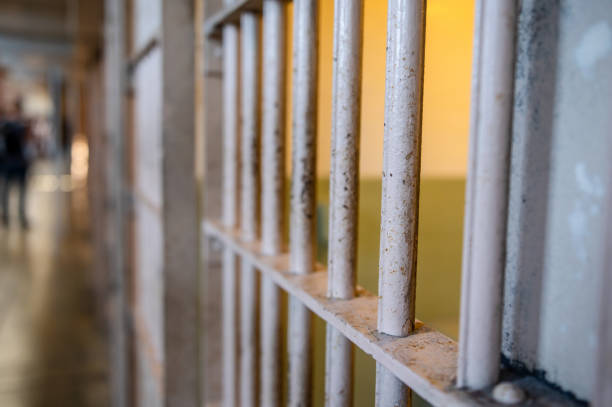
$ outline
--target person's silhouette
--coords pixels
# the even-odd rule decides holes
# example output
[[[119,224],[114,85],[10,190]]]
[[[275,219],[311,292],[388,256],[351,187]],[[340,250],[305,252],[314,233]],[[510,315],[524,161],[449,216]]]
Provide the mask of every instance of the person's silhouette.
[[[2,138],[3,151],[2,164],[2,179],[0,185],[0,197],[2,212],[1,217],[4,225],[8,225],[9,219],[9,195],[11,184],[17,184],[19,189],[19,214],[22,227],[27,228],[28,224],[26,213],[26,183],[27,171],[29,164],[26,154],[28,131],[27,126],[21,115],[21,109],[20,102],[17,102],[13,113],[7,117],[0,125],[0,135]]]

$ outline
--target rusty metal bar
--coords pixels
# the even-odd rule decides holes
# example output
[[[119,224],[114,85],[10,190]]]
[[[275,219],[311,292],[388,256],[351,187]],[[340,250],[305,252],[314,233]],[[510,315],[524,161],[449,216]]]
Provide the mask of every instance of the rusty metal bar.
[[[316,109],[317,63],[317,18],[318,0],[294,0],[293,61],[293,121],[292,130],[293,138],[290,230],[290,251],[291,271],[298,274],[306,274],[314,271],[315,259],[315,208],[316,200],[315,193],[316,171]],[[311,360],[310,334],[311,328],[311,316],[306,307],[292,296],[289,300],[289,406],[304,406],[310,404]]]
[[[285,172],[285,71],[286,67],[285,58],[285,0],[263,0],[263,43],[262,57],[264,69],[262,75],[263,79],[262,144],[262,251],[267,255],[279,255],[283,249],[283,233],[285,221],[284,210]],[[281,405],[280,354],[280,290],[270,278],[262,275],[261,284],[261,315],[260,336],[261,340],[260,379],[260,405],[264,406],[277,407]]]
[[[415,318],[415,301],[420,163],[424,44],[425,0],[389,0],[388,4],[384,150],[383,161],[381,227],[380,243],[378,328],[381,333],[396,336],[407,336],[413,331]],[[377,406],[391,406],[409,399],[408,389],[395,377],[379,366],[377,384]]]
[[[478,1],[476,19],[471,135],[468,180],[466,191],[466,207],[463,255],[463,270],[458,386],[474,389],[481,389],[495,383],[498,378],[500,363],[501,341],[502,286],[505,255],[505,240],[508,176],[513,87],[514,47],[516,2],[490,2]]]
[[[238,27],[233,24],[228,24],[223,27],[223,141],[223,175],[222,188],[223,192],[222,213],[223,226],[234,228],[238,226],[238,170],[239,166],[238,143],[238,120],[236,113],[238,106]],[[233,407],[239,405],[236,395],[238,387],[237,328],[237,273],[235,256],[231,248],[227,246],[224,249],[222,265],[223,331],[223,390],[224,406]]]
[[[259,23],[257,15],[250,12],[242,13],[240,22],[241,26],[241,128],[242,132],[241,147],[242,164],[241,169],[241,233],[244,241],[254,241],[257,237],[258,218],[257,214],[259,170],[259,125],[258,121],[259,103]],[[240,398],[242,407],[249,407],[257,405],[257,334],[256,329],[257,323],[257,275],[253,265],[241,257],[240,334]]]
[[[354,297],[355,289],[359,168],[362,39],[363,25],[363,2],[359,0],[336,0],[334,7],[333,93],[332,122],[332,149],[331,154],[329,240],[328,261],[328,295],[333,298],[349,299]],[[352,406],[353,389],[352,384],[353,355],[351,342],[334,328],[328,325],[327,329],[326,364],[326,406]]]

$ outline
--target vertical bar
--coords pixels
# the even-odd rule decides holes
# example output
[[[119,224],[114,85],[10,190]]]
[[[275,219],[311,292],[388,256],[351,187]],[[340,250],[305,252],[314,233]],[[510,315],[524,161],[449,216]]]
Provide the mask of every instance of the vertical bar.
[[[200,67],[196,66],[196,78],[200,77],[203,82],[200,87],[203,96],[199,101],[202,115],[200,132],[196,131],[203,140],[200,146],[203,160],[200,175],[202,182],[200,205],[203,209],[202,217],[206,219],[221,219],[223,195],[221,191],[222,179],[223,137],[219,137],[222,131],[223,104],[218,102],[223,100],[222,45],[220,41],[205,36],[203,24],[195,24],[200,33],[196,33],[196,41],[201,41]],[[202,241],[202,261],[204,269],[200,283],[202,317],[200,326],[207,328],[202,330],[201,342],[203,350],[200,359],[202,384],[201,389],[202,405],[221,404],[223,400],[223,356],[224,341],[223,334],[223,319],[219,317],[223,311],[222,267],[223,251],[218,242],[207,239]],[[195,5],[200,7],[200,13],[196,12],[196,21],[202,22],[218,10],[218,2],[198,0]]]
[[[236,113],[238,108],[238,38],[238,27],[232,24],[226,24],[223,28],[223,151],[223,210],[222,214],[223,224],[227,227],[236,227],[238,223],[238,211],[237,207],[238,197],[238,170],[239,166],[238,143],[238,118]]]
[[[378,328],[381,333],[396,336],[407,336],[414,330],[419,191],[424,47],[425,13],[425,0],[388,0],[385,121],[382,192],[379,282]],[[377,394],[377,406],[388,406],[403,405],[411,398],[407,387],[383,367],[378,365]]]
[[[262,72],[263,77],[262,172],[262,252],[267,255],[279,255],[283,249],[283,233],[285,222],[283,199],[285,191],[285,69],[285,13],[284,0],[263,0],[263,48],[262,53],[263,65],[267,68]],[[260,406],[278,407],[281,403],[280,354],[280,290],[269,277],[261,276],[261,339]]]
[[[222,281],[223,337],[223,394],[224,406],[230,407],[238,405],[236,398],[237,386],[237,344],[236,339],[237,335],[236,306],[237,290],[236,259],[234,253],[230,248],[226,247],[223,251],[222,269],[223,275]]]
[[[125,51],[126,32],[125,5],[122,0],[105,0],[105,62],[104,66],[105,106],[105,127],[108,143],[106,189],[108,193],[107,199],[110,204],[108,219],[107,239],[110,243],[108,249],[113,255],[108,263],[111,272],[110,278],[109,306],[111,317],[111,343],[110,347],[111,371],[110,383],[112,405],[120,407],[127,406],[130,400],[129,351],[129,341],[127,327],[127,316],[128,310],[125,275],[125,215],[123,194],[125,167],[124,157],[125,145],[124,129],[125,119],[126,62]]]
[[[292,165],[290,235],[290,266],[292,271],[299,274],[309,273],[314,270],[315,256],[315,209],[316,199],[315,195],[316,169],[316,97],[317,75],[317,8],[318,0],[294,0],[293,65],[293,122],[292,126],[293,142]],[[289,303],[289,406],[303,406],[310,405],[311,362],[311,347],[310,338],[312,318],[306,307],[296,299],[290,296]]]
[[[242,135],[241,146],[242,151],[241,216],[241,226],[242,238],[246,241],[254,241],[257,237],[257,213],[259,172],[258,149],[259,75],[258,71],[259,63],[259,23],[257,15],[253,13],[243,13],[240,20],[241,30],[241,112]],[[257,277],[255,267],[244,259],[241,259],[241,283],[240,309],[241,331],[240,340],[241,372],[240,383],[241,389],[240,394],[242,407],[255,406],[257,401],[256,391],[257,363],[256,359],[257,343],[256,329],[257,313]]]
[[[238,120],[236,113],[238,106],[238,26],[228,24],[223,27],[223,163],[223,199],[222,220],[226,227],[236,227],[238,223],[237,209],[238,161]],[[237,372],[237,310],[236,306],[237,290],[236,261],[235,256],[230,247],[224,247],[222,267],[223,327],[223,398],[225,407],[233,407],[238,405],[236,395],[238,389]],[[226,0],[226,4],[232,1]]]
[[[162,132],[163,154],[162,167],[163,195],[162,216],[164,237],[163,254],[163,319],[164,395],[166,404],[187,407],[195,407],[199,404],[197,360],[199,352],[197,339],[199,335],[198,324],[198,222],[194,154],[194,0],[162,0],[162,22],[161,27],[162,49],[162,107],[163,111]],[[180,178],[184,182],[175,182]]]
[[[508,170],[513,88],[514,51],[516,2],[482,2],[477,5],[472,110],[470,164],[466,194],[466,209],[464,235],[462,296],[458,372],[458,386],[474,389],[480,389],[494,384],[498,379],[501,345],[501,320],[502,286],[505,257],[505,234],[507,202]]]
[[[600,295],[598,341],[596,370],[594,375],[595,379],[592,403],[593,407],[604,407],[612,405],[612,319],[612,297],[609,293],[612,282],[612,229],[609,227],[604,236],[604,260],[600,275]],[[606,214],[605,219],[609,226],[612,219],[612,172],[609,173],[608,187],[606,205]],[[610,151],[611,143],[608,143],[608,151]]]
[[[363,0],[336,0],[334,22],[332,139],[330,189],[330,207],[328,269],[328,295],[333,298],[348,299],[353,298],[355,289],[359,166],[362,38],[363,26]],[[352,343],[329,324],[327,328],[326,361],[326,406],[351,406],[353,397],[353,382],[352,378],[353,362]]]

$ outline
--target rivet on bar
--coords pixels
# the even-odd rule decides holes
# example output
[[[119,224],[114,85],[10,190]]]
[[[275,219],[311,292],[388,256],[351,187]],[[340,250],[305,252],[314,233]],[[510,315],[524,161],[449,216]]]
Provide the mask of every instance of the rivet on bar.
[[[414,330],[419,189],[424,47],[425,0],[388,0],[388,10],[384,144],[383,162],[379,281],[378,328],[381,333],[396,336],[407,336]],[[407,387],[380,364],[377,371],[376,397],[378,406],[403,406],[409,403],[410,393]]]
[[[238,118],[236,114],[238,107],[238,27],[233,24],[226,24],[223,28],[223,144],[223,209],[222,218],[224,226],[234,228],[238,225],[238,213],[237,208],[238,196]],[[236,398],[237,382],[237,345],[237,310],[236,306],[237,292],[236,258],[230,247],[224,247],[222,269],[223,347],[223,388],[224,406],[231,407],[238,405]],[[228,0],[226,4],[232,3]]]
[[[293,80],[292,167],[290,233],[290,264],[292,272],[300,274],[311,273],[315,265],[315,193],[316,171],[316,97],[317,75],[317,0],[294,0],[293,62]],[[289,297],[289,308],[288,344],[289,350],[289,389],[288,406],[310,406],[311,361],[311,348],[310,337],[312,317],[307,308],[297,299]]]
[[[462,296],[458,369],[458,386],[474,389],[480,389],[494,384],[498,378],[500,363],[501,341],[502,286],[505,257],[505,241],[509,155],[513,90],[514,46],[516,1],[492,2],[478,1],[476,11],[471,129],[468,178],[467,182],[463,256]]]
[[[359,166],[362,44],[363,18],[363,2],[359,0],[336,0],[334,22],[332,136],[330,195],[328,280],[328,295],[333,298],[344,299],[352,299],[355,293]],[[326,360],[326,406],[351,406],[353,397],[353,355],[351,342],[335,328],[328,324],[327,329]]]
[[[259,18],[255,13],[246,12],[241,15],[240,25],[241,37],[241,123],[242,136],[241,143],[242,160],[241,176],[241,227],[242,237],[245,242],[250,242],[257,239],[258,215],[259,147],[258,143],[259,125],[258,119],[259,107]],[[241,407],[252,407],[257,405],[257,334],[256,330],[257,322],[257,272],[251,263],[242,257],[241,261],[240,302],[240,319],[241,323],[240,338],[240,393]]]
[[[285,179],[285,71],[286,67],[285,58],[285,0],[263,0],[263,45],[262,56],[264,69],[262,75],[263,80],[262,89],[263,104],[262,117],[262,204],[261,208],[262,218],[262,254],[273,256],[281,254],[283,248],[283,233],[285,222],[284,209]],[[280,352],[280,290],[268,276],[261,275],[261,310],[260,333],[261,340],[260,393],[260,406],[278,407],[281,403]]]

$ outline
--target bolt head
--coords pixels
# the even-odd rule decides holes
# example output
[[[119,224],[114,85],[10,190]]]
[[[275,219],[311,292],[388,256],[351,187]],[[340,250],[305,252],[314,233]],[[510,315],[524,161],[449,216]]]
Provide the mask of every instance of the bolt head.
[[[523,390],[519,387],[513,383],[509,382],[501,382],[494,387],[493,392],[493,397],[497,402],[510,405],[515,404],[522,402],[525,398],[525,394]]]

